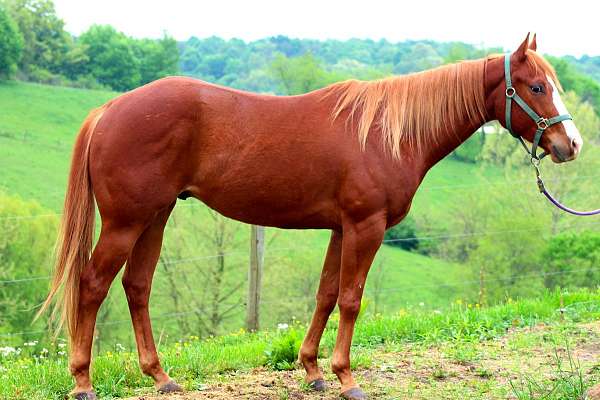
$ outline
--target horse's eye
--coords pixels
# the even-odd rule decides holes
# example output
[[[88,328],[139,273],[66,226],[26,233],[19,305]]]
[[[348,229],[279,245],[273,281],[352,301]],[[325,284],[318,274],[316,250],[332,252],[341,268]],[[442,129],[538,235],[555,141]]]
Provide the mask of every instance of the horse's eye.
[[[542,85],[536,85],[538,84],[530,86],[533,93],[538,94],[544,93],[544,89]]]

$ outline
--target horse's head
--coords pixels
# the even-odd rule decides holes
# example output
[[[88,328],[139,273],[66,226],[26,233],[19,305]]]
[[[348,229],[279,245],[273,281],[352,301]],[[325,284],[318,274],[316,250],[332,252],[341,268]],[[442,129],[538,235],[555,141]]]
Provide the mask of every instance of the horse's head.
[[[526,39],[510,57],[508,66],[504,56],[489,59],[486,68],[486,107],[490,116],[496,119],[515,136],[519,136],[532,143],[534,148],[539,145],[557,163],[574,160],[580,152],[583,143],[580,133],[571,119],[560,96],[561,86],[551,65],[536,52],[536,36],[530,43],[528,34]]]

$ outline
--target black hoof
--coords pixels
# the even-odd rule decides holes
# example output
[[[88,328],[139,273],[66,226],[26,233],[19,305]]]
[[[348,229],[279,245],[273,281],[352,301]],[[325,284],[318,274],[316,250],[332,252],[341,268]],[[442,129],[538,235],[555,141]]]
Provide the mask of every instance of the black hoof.
[[[74,394],[73,393],[73,398],[77,400],[97,400],[97,398],[94,392],[92,391],[88,392],[81,392]]]
[[[341,393],[340,397],[343,399],[350,400],[366,400],[367,398],[366,394],[360,388],[356,387]]]
[[[170,393],[183,392],[183,388],[174,381],[173,380],[169,380],[166,384],[162,385],[158,390],[159,393]]]
[[[313,380],[312,382],[308,383],[308,385],[313,391],[322,392],[326,391],[327,389],[327,385],[323,378],[322,380],[321,378],[319,379]]]

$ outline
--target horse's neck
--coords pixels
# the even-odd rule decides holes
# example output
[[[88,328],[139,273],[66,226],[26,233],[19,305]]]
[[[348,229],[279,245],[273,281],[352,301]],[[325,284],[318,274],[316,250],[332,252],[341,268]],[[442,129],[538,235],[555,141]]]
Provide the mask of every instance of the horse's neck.
[[[431,145],[426,148],[422,149],[424,163],[429,166],[425,167],[428,169],[447,156],[473,135],[481,126],[487,122],[484,118],[477,118],[474,120],[466,120],[456,125],[455,129],[448,129],[443,135],[439,135],[438,138],[437,143]]]

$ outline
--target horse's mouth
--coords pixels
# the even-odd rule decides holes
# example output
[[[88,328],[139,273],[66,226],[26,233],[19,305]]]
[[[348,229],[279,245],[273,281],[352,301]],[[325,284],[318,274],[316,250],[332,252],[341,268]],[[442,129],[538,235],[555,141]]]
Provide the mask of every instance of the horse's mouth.
[[[560,150],[556,145],[552,145],[552,153],[558,161],[560,163],[568,161],[569,161],[573,158],[565,157],[563,154]]]

